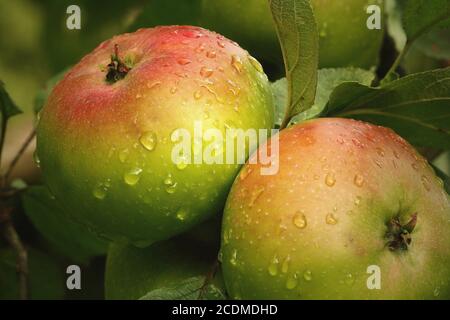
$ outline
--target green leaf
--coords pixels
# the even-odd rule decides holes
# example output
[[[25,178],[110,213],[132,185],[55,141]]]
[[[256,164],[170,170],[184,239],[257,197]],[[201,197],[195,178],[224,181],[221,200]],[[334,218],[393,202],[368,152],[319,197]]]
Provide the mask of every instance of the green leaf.
[[[3,122],[7,121],[9,118],[18,114],[23,113],[13,101],[7,92],[5,88],[4,84],[0,79],[0,107],[1,111],[2,121]]]
[[[433,30],[419,38],[414,44],[414,48],[416,48],[427,56],[435,59],[450,60],[450,28],[443,29],[439,28],[434,28]]]
[[[105,254],[107,249],[107,242],[98,238],[89,231],[83,226],[71,221],[66,217],[64,209],[61,206],[45,187],[41,186],[30,187],[23,195],[22,199],[25,212],[36,228],[51,245],[61,254],[79,263],[86,263],[91,257]]]
[[[316,23],[311,5],[308,0],[270,0],[270,6],[275,24],[283,55],[285,66],[288,92],[286,106],[286,114],[283,121],[282,127],[288,124],[289,120],[297,114],[310,108],[314,103],[317,82],[318,54],[318,33]]]
[[[417,146],[432,147],[439,149],[450,149],[450,93],[448,89],[450,85],[450,68],[445,68],[412,75],[393,81],[381,87],[373,88],[355,83],[345,83],[337,87],[333,92],[327,105],[327,116],[333,116],[350,117],[389,127]]]
[[[63,299],[65,291],[65,282],[64,275],[61,268],[56,259],[29,247],[28,254],[29,282],[30,299]],[[19,295],[18,280],[16,264],[16,254],[10,249],[2,249],[0,252],[0,299],[18,299]]]
[[[400,3],[396,0],[385,0],[385,5],[386,9],[385,10],[387,14],[387,29],[389,36],[393,39],[397,51],[402,51],[407,41],[407,37],[404,29],[402,23],[402,9]]]
[[[151,291],[139,299],[140,300],[213,300],[222,300],[226,299],[225,294],[216,286],[212,284],[208,284],[205,286],[205,276],[199,276],[186,279],[175,285],[169,287],[159,288]]]
[[[405,31],[408,38],[408,42],[412,42],[417,38],[429,30],[434,26],[450,18],[450,0],[409,0],[404,2],[404,8],[402,18]]]
[[[66,69],[60,72],[51,78],[46,82],[45,87],[38,91],[35,98],[34,103],[34,112],[37,114],[44,106],[48,97],[58,82],[62,79],[69,69],[70,68],[66,68]]]
[[[280,128],[286,113],[288,91],[287,86],[287,82],[286,78],[283,78],[271,83],[271,87],[274,98],[275,110],[275,127]]]

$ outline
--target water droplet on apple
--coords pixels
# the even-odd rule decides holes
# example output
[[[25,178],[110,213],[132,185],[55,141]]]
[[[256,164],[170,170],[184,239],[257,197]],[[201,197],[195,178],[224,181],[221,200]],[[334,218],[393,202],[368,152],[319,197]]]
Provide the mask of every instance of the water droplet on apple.
[[[120,162],[125,163],[125,162],[128,158],[129,154],[129,149],[124,149],[119,152],[119,158]]]
[[[354,178],[354,184],[358,187],[362,187],[364,184],[364,176],[360,174],[356,174]]]
[[[395,158],[399,159],[400,157],[400,156],[397,151],[394,150],[393,153],[395,157]]]
[[[358,206],[361,204],[361,197],[359,196],[358,195],[355,199],[354,203],[357,207]]]
[[[98,199],[101,200],[103,200],[106,196],[108,189],[108,188],[105,184],[101,183],[100,183],[94,188],[93,192],[93,196]]]
[[[182,208],[180,208],[176,213],[176,218],[181,221],[184,221],[186,218],[188,214],[188,211],[186,209]]]
[[[383,149],[381,148],[376,148],[376,150],[377,154],[381,157],[384,157],[385,155],[385,153]]]
[[[345,276],[345,281],[344,279],[345,284],[346,284],[350,286],[354,284],[355,280],[352,274],[350,273]]]
[[[326,219],[325,219],[327,224],[332,225],[334,225],[338,223],[338,221],[336,217],[331,213],[330,213],[326,215]]]
[[[242,170],[239,176],[239,177],[241,181],[246,179],[248,175],[252,172],[252,170],[249,166],[245,166]]]
[[[206,54],[207,57],[212,59],[216,57],[216,52],[214,51],[208,51]]]
[[[234,69],[239,73],[241,73],[243,65],[241,60],[239,56],[235,55],[232,55],[231,64]]]
[[[161,83],[160,81],[154,81],[156,82],[148,83],[147,84],[147,88],[151,89],[162,84]]]
[[[289,290],[295,289],[297,287],[298,283],[298,277],[297,273],[295,273],[291,275],[287,278],[286,284],[286,288]]]
[[[440,287],[436,287],[433,292],[433,294],[436,298],[437,297],[440,295]]]
[[[168,175],[164,180],[163,182],[166,187],[166,192],[170,194],[171,194],[175,193],[177,186],[177,182],[174,181],[171,174],[168,174]]]
[[[237,251],[235,248],[232,252],[231,259],[230,257],[230,262],[232,266],[237,266]]]
[[[190,60],[186,58],[181,58],[177,60],[178,64],[182,65],[186,65],[191,63],[191,60]]]
[[[225,46],[225,43],[221,41],[217,41],[218,46],[222,48],[226,47]]]
[[[261,186],[262,187],[257,187],[252,193],[251,198],[249,203],[249,207],[252,207],[260,196],[261,196],[265,189],[265,188]]]
[[[431,187],[429,179],[424,175],[423,175],[421,179],[424,187],[427,191],[430,191],[431,189]]]
[[[296,227],[300,229],[304,229],[307,225],[307,221],[305,216],[303,213],[299,212],[297,212],[293,217],[293,223]]]
[[[144,132],[139,139],[139,141],[142,145],[143,147],[149,151],[153,151],[155,149],[157,142],[157,138],[156,134],[152,131],[146,131],[148,132]]]
[[[419,171],[419,165],[415,162],[411,164],[412,168],[417,171],[418,169]]]
[[[290,256],[287,256],[284,260],[281,267],[281,272],[283,273],[287,273],[289,269],[290,260]]]
[[[276,276],[278,273],[278,269],[279,261],[277,256],[275,255],[272,259],[268,267],[268,273],[272,276]]]
[[[303,278],[307,281],[311,281],[313,279],[312,274],[313,273],[309,270],[306,270],[303,274]]]
[[[333,173],[328,173],[325,178],[325,184],[330,187],[333,187],[335,185],[336,181],[336,180]]]
[[[200,69],[200,75],[204,78],[208,78],[213,74],[214,70],[205,66]]]
[[[256,59],[250,55],[248,55],[248,58],[251,64],[259,73],[263,73],[264,71],[262,66],[257,59]]]
[[[184,156],[180,156],[178,159],[178,164],[177,162],[176,167],[180,170],[184,170],[188,165],[188,161],[186,157]]]
[[[142,169],[140,168],[134,168],[132,169],[126,173],[125,172],[124,179],[125,183],[131,186],[136,185],[138,182],[140,178],[141,172],[142,174]]]
[[[177,87],[173,87],[170,89],[170,93],[173,94],[175,94],[177,91],[178,90]]]
[[[194,93],[194,98],[195,100],[199,100],[202,96],[202,94],[200,90],[196,91]]]

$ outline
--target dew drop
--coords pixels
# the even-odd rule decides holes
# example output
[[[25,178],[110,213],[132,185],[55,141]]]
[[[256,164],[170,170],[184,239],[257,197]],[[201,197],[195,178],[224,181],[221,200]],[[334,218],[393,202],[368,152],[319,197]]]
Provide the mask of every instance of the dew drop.
[[[358,187],[362,187],[364,183],[364,179],[363,175],[359,174],[356,174],[354,178],[354,184]]]
[[[182,65],[186,65],[191,63],[191,60],[185,58],[181,58],[177,60],[178,64]]]
[[[200,70],[200,75],[205,78],[208,78],[213,74],[214,70],[210,68],[204,67],[203,66]]]
[[[215,58],[216,56],[216,52],[214,51],[208,51],[206,54],[207,57],[210,58]]]
[[[300,229],[304,229],[307,225],[307,221],[305,216],[303,213],[299,212],[297,212],[293,217],[293,223],[296,227]]]
[[[277,256],[275,255],[272,259],[268,267],[268,271],[271,276],[276,276],[278,273],[278,269],[279,261]]]
[[[298,278],[297,273],[295,273],[291,275],[287,278],[286,284],[286,288],[289,290],[295,289],[297,287],[298,283]]]
[[[170,89],[170,93],[172,94],[175,94],[177,91],[177,87],[173,87]]]
[[[325,219],[327,224],[332,225],[338,224],[337,223],[338,221],[335,216],[331,213],[330,213],[326,215],[326,219]]]
[[[347,274],[345,277],[345,282],[344,280],[345,284],[346,284],[350,286],[354,284],[355,280],[352,274],[348,273],[350,274]]]
[[[238,250],[234,249],[231,256],[230,261],[230,262],[232,266],[236,266],[237,264],[237,251]]]
[[[400,157],[400,156],[397,151],[394,150],[393,153],[395,157],[395,158],[399,159]]]
[[[98,199],[101,200],[103,200],[106,196],[108,188],[107,186],[101,183],[96,186],[96,187],[93,191],[93,196]]]
[[[170,194],[171,194],[175,193],[177,186],[177,184],[173,179],[171,174],[169,174],[164,180],[163,182],[166,187],[166,192]]]
[[[357,207],[358,206],[361,204],[361,197],[359,196],[358,195],[355,199],[354,203]]]
[[[325,178],[325,183],[327,186],[332,187],[335,185],[336,181],[335,176],[334,178],[334,174],[330,173],[328,173]]]
[[[289,269],[290,260],[290,256],[287,256],[284,260],[281,267],[281,272],[283,273],[287,273]]]
[[[239,176],[239,177],[241,181],[246,179],[248,175],[252,172],[252,169],[249,167],[247,166],[243,168]]]
[[[249,203],[249,207],[252,207],[260,196],[261,196],[265,189],[264,187],[257,187],[252,193],[251,198]]]
[[[231,64],[234,69],[239,73],[243,72],[242,71],[242,66],[243,68],[242,62],[239,56],[235,55],[232,55]]]
[[[178,158],[178,161],[176,165],[177,169],[182,170],[184,170],[188,165],[188,161],[186,157],[184,156],[182,156]]]
[[[310,270],[306,270],[303,274],[303,278],[307,281],[311,281],[312,279],[312,272]]]
[[[437,297],[440,295],[440,288],[438,287],[436,287],[433,292],[433,294],[436,298]]]
[[[120,162],[125,163],[129,156],[129,149],[124,149],[119,152],[119,158]]]
[[[148,83],[147,84],[147,88],[151,89],[156,87],[157,86],[161,85],[161,82],[159,81],[154,81],[156,82]]]
[[[39,169],[40,167],[40,158],[39,158],[37,150],[33,153],[33,159],[35,164]]]
[[[183,209],[185,208],[180,208],[176,213],[176,218],[181,221],[184,221],[186,218],[188,214],[187,210]]]
[[[222,48],[226,47],[225,46],[225,43],[221,41],[217,41],[218,46]]]
[[[132,169],[126,173],[125,172],[124,179],[125,183],[131,186],[136,185],[138,182],[140,178],[141,172],[142,174],[142,169],[140,168],[134,168]]]
[[[199,100],[202,96],[202,95],[201,91],[197,90],[199,91],[195,91],[194,95],[194,99],[197,100]]]
[[[250,55],[248,55],[248,58],[251,64],[258,72],[263,73],[264,71],[262,66],[257,59],[256,59]]]
[[[383,149],[379,148],[376,148],[376,150],[377,154],[381,157],[384,157],[385,155],[385,151],[384,153]]]
[[[429,191],[431,190],[431,187],[429,179],[424,175],[421,177],[422,183],[423,185],[426,190]]]
[[[139,139],[139,141],[143,147],[149,151],[153,151],[155,149],[157,142],[157,138],[156,134],[152,131],[146,131],[148,132],[144,132]]]

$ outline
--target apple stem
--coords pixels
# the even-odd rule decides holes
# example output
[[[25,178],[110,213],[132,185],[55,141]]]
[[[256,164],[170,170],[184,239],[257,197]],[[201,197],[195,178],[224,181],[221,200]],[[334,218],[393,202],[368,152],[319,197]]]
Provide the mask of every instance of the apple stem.
[[[129,67],[120,59],[119,54],[118,46],[116,43],[114,46],[114,52],[111,56],[111,61],[107,66],[106,82],[110,84],[112,84],[124,78],[131,69],[130,67]]]

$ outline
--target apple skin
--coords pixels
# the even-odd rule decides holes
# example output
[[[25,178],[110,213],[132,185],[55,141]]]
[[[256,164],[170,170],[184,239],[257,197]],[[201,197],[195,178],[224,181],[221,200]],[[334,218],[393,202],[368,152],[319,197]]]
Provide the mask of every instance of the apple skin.
[[[265,177],[259,173],[260,164],[246,165],[235,181],[226,204],[223,221],[221,252],[222,269],[226,286],[231,297],[246,299],[450,299],[450,205],[448,196],[443,189],[442,184],[428,164],[406,141],[389,129],[349,119],[322,118],[291,127],[279,133],[279,170],[277,174]],[[406,251],[389,250],[385,237],[388,222],[398,217],[403,226],[411,219],[417,213],[417,224],[410,235],[413,240]],[[368,279],[367,268],[372,265],[380,266],[381,273],[381,290],[369,290],[366,284]]]
[[[366,26],[366,22],[369,16],[366,12],[367,5],[376,4],[383,10],[384,6],[382,0],[347,0],[343,1],[327,0],[311,0],[316,18],[319,34],[320,59],[319,64],[320,68],[343,67],[349,66],[367,68],[377,65],[379,52],[381,48],[384,30],[369,30]],[[269,1],[263,0],[203,0],[202,7],[203,19],[201,24],[237,41],[259,59],[282,63],[281,53],[269,6]]]
[[[69,208],[74,219],[83,223],[95,231],[113,240],[126,241],[141,246],[179,234],[222,211],[230,187],[240,165],[209,164],[178,166],[170,159],[174,144],[170,135],[178,128],[188,129],[193,137],[194,121],[202,121],[203,129],[216,128],[224,133],[227,126],[245,129],[270,129],[273,125],[273,99],[267,78],[258,62],[235,43],[217,34],[201,28],[188,26],[169,26],[149,29],[141,29],[134,33],[120,35],[102,43],[70,70],[54,89],[41,113],[37,131],[37,153],[45,181],[53,194]],[[122,79],[114,83],[107,83],[105,70],[116,45],[118,45],[119,57],[131,64],[131,71]]]
[[[195,241],[182,236],[153,244],[146,248],[138,248],[133,246],[117,244],[112,244],[108,252],[105,279],[105,293],[106,299],[114,300],[118,299],[133,300],[139,299],[149,292],[156,289],[176,285],[182,281],[192,277],[204,276],[210,273],[217,257],[218,247]],[[224,285],[219,272],[211,282],[222,289]]]

